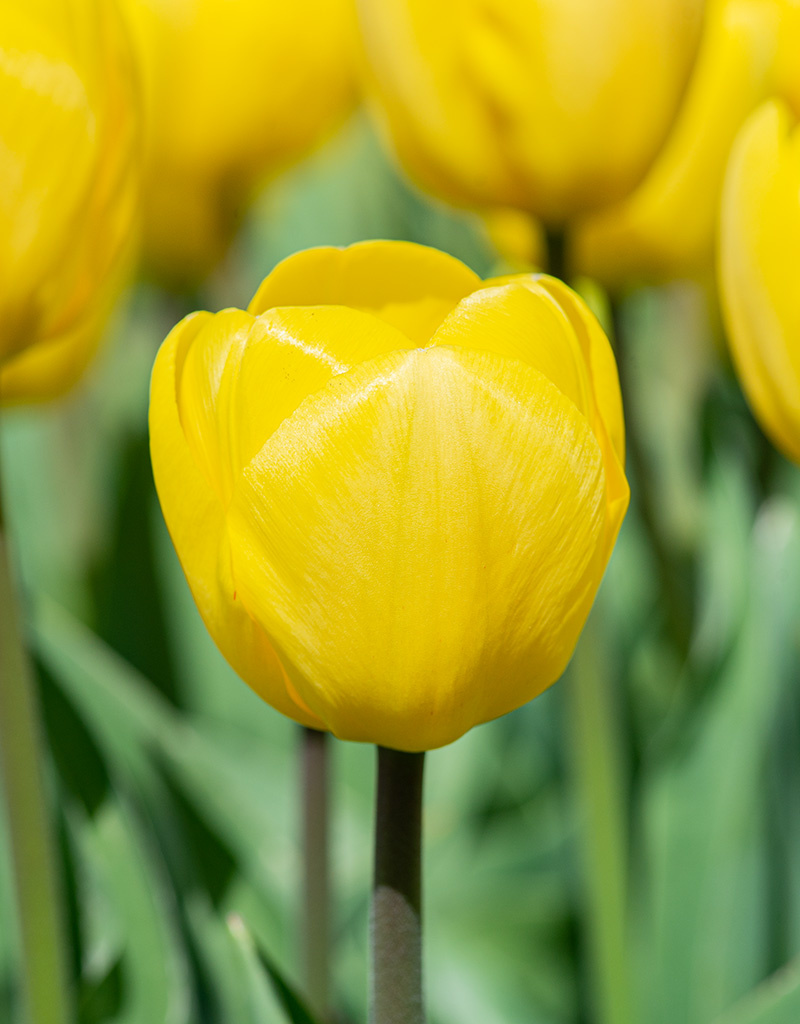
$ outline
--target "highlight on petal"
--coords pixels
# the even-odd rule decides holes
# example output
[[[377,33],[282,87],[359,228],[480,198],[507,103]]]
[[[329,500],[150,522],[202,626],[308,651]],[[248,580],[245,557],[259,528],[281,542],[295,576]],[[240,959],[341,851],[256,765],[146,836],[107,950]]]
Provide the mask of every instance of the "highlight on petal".
[[[279,651],[302,699],[338,736],[410,750],[428,749],[452,741],[473,725],[499,715],[537,695],[563,672],[605,568],[607,511],[602,451],[584,415],[539,370],[499,354],[437,346],[383,355],[334,378],[283,422],[243,472],[228,514],[234,579],[242,601]]]
[[[342,305],[371,313],[400,330],[415,344],[425,344],[444,317],[460,300],[481,285],[477,275],[457,259],[435,249],[404,242],[372,241],[355,244],[346,248],[323,247],[306,250],[289,257],[278,265],[262,283],[248,308],[251,313],[258,314],[277,306]]]
[[[797,301],[800,258],[800,128],[786,106],[774,100],[763,105],[746,123],[733,151],[724,189],[721,219],[719,262],[722,299],[732,355],[744,389],[755,414],[776,445],[795,461],[800,463],[800,308]]]
[[[320,727],[320,721],[292,697],[290,684],[279,659],[262,629],[251,619],[240,600],[230,575],[231,555],[224,509],[204,470],[198,465],[182,426],[178,412],[177,387],[180,370],[199,335],[214,319],[211,314],[201,313],[186,318],[173,330],[160,349],[154,368],[151,386],[150,419],[151,454],[157,491],[169,532],[201,616],[222,653],[237,673],[266,701],[284,714],[304,724]]]
[[[484,282],[485,287],[469,296],[446,318],[433,338],[434,344],[456,346],[516,358],[541,371],[576,407],[587,419],[604,451],[610,504],[620,503],[620,510],[611,518],[619,524],[627,506],[629,491],[624,474],[624,426],[616,363],[608,340],[591,312],[577,295],[560,281],[545,275],[517,275]],[[609,540],[613,545],[616,530]]]
[[[409,347],[406,336],[370,314],[343,307],[276,307],[257,317],[232,308],[207,319],[179,365],[177,387],[180,420],[197,464],[201,467],[226,508],[238,475],[278,426],[310,394],[322,387],[332,376],[346,372],[354,365],[389,351]]]

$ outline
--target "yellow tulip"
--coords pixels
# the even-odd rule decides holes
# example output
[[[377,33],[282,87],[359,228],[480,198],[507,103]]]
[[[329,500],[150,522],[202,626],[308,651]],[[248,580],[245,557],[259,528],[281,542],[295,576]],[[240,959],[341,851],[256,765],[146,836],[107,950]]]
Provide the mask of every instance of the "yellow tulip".
[[[736,143],[726,177],[721,218],[719,267],[722,299],[732,354],[747,397],[758,419],[779,449],[800,464],[800,302],[797,295],[800,276],[800,127],[789,109],[780,101],[769,101],[750,118]]]
[[[718,0],[710,3],[701,45],[683,101],[669,134],[643,181],[628,197],[579,221],[575,227],[571,264],[581,272],[595,277],[611,287],[678,276],[705,276],[713,270],[715,242],[722,185],[731,147],[744,121],[769,93],[784,14],[784,4],[770,0]]]
[[[0,0],[0,335],[0,401],[6,403],[54,397],[68,388],[80,375],[95,348],[105,317],[119,290],[133,239],[132,227],[136,206],[138,123],[133,71],[118,11],[111,0]]]
[[[157,356],[151,386],[150,426],[153,469],[164,516],[200,612],[220,649],[244,680],[269,703],[290,717],[347,738],[412,751],[437,747],[533,698],[560,675],[570,657],[609,558],[629,497],[623,466],[624,426],[615,363],[607,339],[583,302],[558,280],[533,274],[482,281],[460,262],[436,250],[401,242],[369,242],[343,249],[311,249],[285,260],[264,281],[247,310],[191,314],[172,331]]]
[[[543,0],[510,3],[499,0],[359,0],[372,97],[384,128],[405,169],[424,187],[459,205],[511,207],[575,234],[569,249],[570,268],[614,287],[635,280],[693,273],[713,266],[713,241],[722,180],[731,143],[746,116],[766,97],[783,3],[779,0]]]
[[[350,0],[124,0],[142,65],[149,128],[144,221],[146,257],[158,274],[189,283],[208,272],[224,251],[250,192],[266,176],[276,173],[307,150],[344,115],[353,99],[355,20]]]
[[[624,196],[639,182],[665,140],[684,91],[698,43],[703,0],[528,0],[516,3],[489,0],[360,0],[361,23],[371,89],[386,129],[403,164],[423,186],[461,205],[517,207],[555,224]]]

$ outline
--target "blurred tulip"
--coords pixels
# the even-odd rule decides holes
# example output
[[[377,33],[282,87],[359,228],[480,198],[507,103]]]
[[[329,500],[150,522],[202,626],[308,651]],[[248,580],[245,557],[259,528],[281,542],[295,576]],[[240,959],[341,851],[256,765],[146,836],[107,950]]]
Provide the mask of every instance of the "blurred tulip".
[[[173,330],[159,352],[153,373],[150,418],[152,461],[162,509],[195,599],[211,634],[234,668],[265,700],[290,717],[352,739],[413,751],[437,747],[533,698],[562,674],[590,608],[627,505],[628,489],[623,470],[624,427],[614,358],[606,337],[582,301],[561,282],[544,276],[520,275],[483,282],[460,262],[436,250],[399,242],[370,242],[344,249],[311,249],[282,262],[264,281],[247,311],[192,314]]]
[[[273,0],[124,0],[142,62],[148,120],[148,169],[145,192],[145,251],[152,268],[166,279],[189,285],[207,273],[223,254],[249,195],[260,181],[303,154],[341,119],[353,100],[355,21],[351,0],[300,0],[291,4]]]
[[[519,208],[555,224],[626,195],[636,185],[663,144],[680,102],[697,48],[703,0],[578,0],[507,2],[500,0],[360,0],[361,22],[371,84],[385,124],[402,162],[422,185],[459,204]]]
[[[498,0],[359,0],[371,90],[384,125],[402,163],[421,185],[460,205],[512,207],[574,233],[569,262],[572,269],[615,287],[635,279],[690,273],[713,266],[713,241],[722,178],[732,140],[747,115],[765,98],[774,55],[781,0],[565,0],[530,0],[513,4]]]
[[[777,46],[786,5],[770,0],[716,0],[709,4],[700,50],[680,108],[668,137],[641,184],[623,201],[595,213],[576,225],[572,250],[572,266],[613,288],[646,280],[661,280],[677,276],[705,276],[712,271],[722,181],[733,141],[746,118],[768,94],[775,65]]]
[[[795,117],[781,101],[771,101],[762,106],[745,125],[734,149],[725,182],[720,231],[720,278],[723,305],[733,357],[744,388],[754,412],[774,443],[792,459],[800,464],[800,302],[797,297],[800,268],[800,128]]]
[[[112,0],[0,0],[0,325],[0,400],[5,403],[52,398],[73,384],[87,364],[121,284],[133,238],[132,227],[136,207],[138,120],[132,67],[118,11]]]

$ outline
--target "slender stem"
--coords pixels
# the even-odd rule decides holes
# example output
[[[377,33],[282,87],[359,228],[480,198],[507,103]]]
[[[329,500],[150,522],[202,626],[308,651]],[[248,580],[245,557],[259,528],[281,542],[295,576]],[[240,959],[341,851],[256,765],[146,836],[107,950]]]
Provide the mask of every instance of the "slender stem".
[[[575,655],[567,681],[568,716],[577,804],[580,818],[580,845],[596,1018],[599,1024],[633,1024],[627,931],[627,840],[622,781],[618,757],[619,741],[614,729],[615,715],[603,666],[604,660],[595,611],[589,621]]]
[[[29,1024],[68,1024],[73,1018],[67,972],[62,913],[51,813],[47,800],[41,753],[41,740],[36,693],[19,626],[14,585],[0,501],[0,767],[10,843],[13,878],[21,941],[21,980]]]
[[[302,728],[302,789],[304,868],[303,913],[303,945],[306,997],[311,1008],[321,1021],[329,1019],[329,909],[330,897],[329,874],[328,777],[328,739],[326,733],[310,728]]]
[[[626,444],[628,461],[633,477],[633,498],[655,562],[659,584],[663,591],[668,630],[681,662],[685,662],[691,641],[691,621],[690,598],[681,576],[679,560],[671,553],[663,533],[655,495],[655,484],[650,460],[643,445],[633,383],[630,376],[631,354],[619,303],[613,302],[612,309],[614,343],[626,422]]]
[[[379,747],[375,843],[375,867],[371,922],[372,961],[371,1024],[425,1024],[422,990],[421,933],[421,821],[424,754],[402,752]]]
[[[546,230],[548,262],[548,273],[552,276],[560,279],[566,282],[567,263],[566,254],[566,239],[563,230],[556,228]]]

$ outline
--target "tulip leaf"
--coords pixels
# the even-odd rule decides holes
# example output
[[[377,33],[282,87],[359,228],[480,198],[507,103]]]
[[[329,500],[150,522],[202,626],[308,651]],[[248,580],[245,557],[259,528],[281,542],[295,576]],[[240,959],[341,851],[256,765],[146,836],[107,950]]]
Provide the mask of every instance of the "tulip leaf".
[[[163,872],[152,849],[144,838],[133,811],[126,800],[118,794],[114,799],[108,799],[93,817],[82,821],[73,813],[72,822],[80,850],[107,903],[103,933],[94,944],[95,949],[103,948],[106,956],[116,949],[120,957],[122,996],[119,1011],[113,1018],[113,1024],[151,1024],[154,1020],[168,1024],[188,1024],[190,1017],[189,976],[179,940],[172,902]],[[110,933],[107,923],[111,919],[115,926]]]
[[[212,986],[218,1003],[217,1016],[220,1021],[241,1024],[283,1024],[296,1019],[286,1015],[269,973],[262,964],[248,928],[238,915],[231,913],[223,920],[205,903],[195,898],[188,905],[188,918],[199,949],[204,974]]]
[[[800,960],[795,960],[776,973],[730,1010],[715,1020],[713,1024],[795,1024],[800,1018]]]
[[[732,649],[711,692],[672,756],[649,771],[642,793],[645,899],[640,902],[636,948],[644,961],[640,971],[646,1019],[654,1024],[704,1024],[760,981],[767,901],[760,790],[782,689],[790,677],[791,634],[800,612],[797,578],[800,571],[800,537],[796,511],[789,502],[773,499],[760,513],[752,533],[747,610]]]

